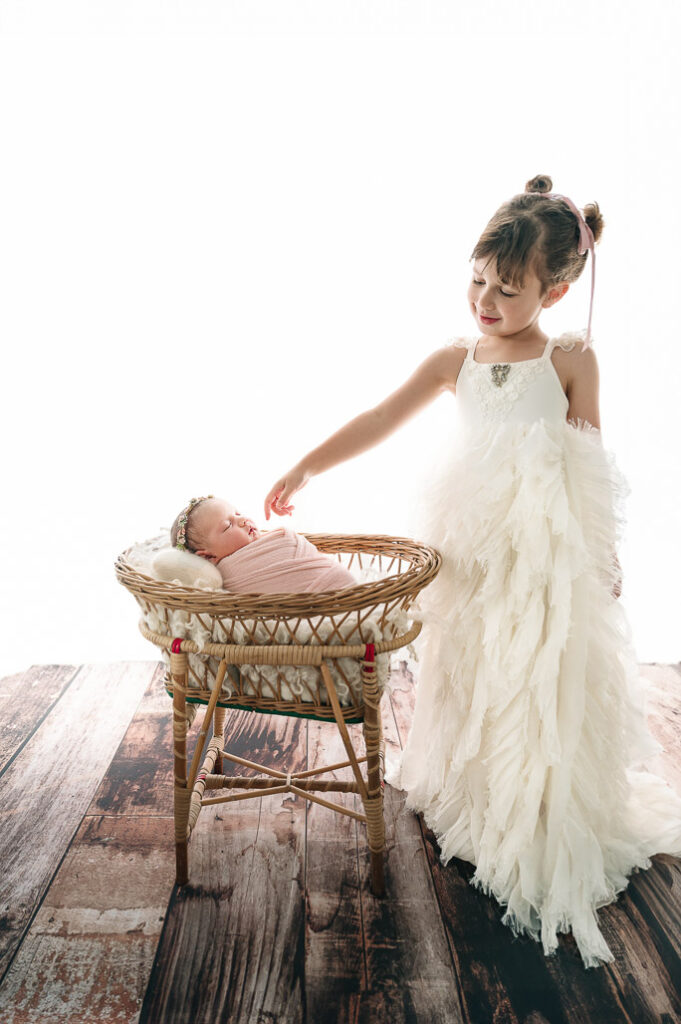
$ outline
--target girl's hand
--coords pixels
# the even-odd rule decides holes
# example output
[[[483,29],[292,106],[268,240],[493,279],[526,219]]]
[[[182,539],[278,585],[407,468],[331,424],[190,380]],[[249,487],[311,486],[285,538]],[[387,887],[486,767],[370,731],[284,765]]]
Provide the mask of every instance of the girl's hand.
[[[270,516],[270,511],[274,511],[278,516],[291,515],[295,507],[290,504],[290,498],[307,484],[310,474],[298,465],[277,481],[268,494],[265,500],[264,507],[266,521]]]
[[[614,563],[618,572],[618,576],[613,586],[612,595],[616,600],[621,595],[622,589],[622,573],[621,566],[615,552],[613,554]]]

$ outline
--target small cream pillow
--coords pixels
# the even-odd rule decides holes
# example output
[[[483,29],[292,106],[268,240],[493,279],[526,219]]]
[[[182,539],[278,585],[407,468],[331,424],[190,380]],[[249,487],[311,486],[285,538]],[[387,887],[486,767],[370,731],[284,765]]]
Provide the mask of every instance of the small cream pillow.
[[[178,581],[184,586],[201,588],[221,589],[223,585],[222,576],[216,566],[206,559],[191,552],[171,547],[157,553],[152,562],[152,572],[161,579],[169,582]]]

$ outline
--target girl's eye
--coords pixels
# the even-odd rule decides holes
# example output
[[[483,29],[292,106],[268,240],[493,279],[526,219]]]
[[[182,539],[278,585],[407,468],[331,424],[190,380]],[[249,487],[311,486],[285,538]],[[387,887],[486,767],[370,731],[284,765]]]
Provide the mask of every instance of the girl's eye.
[[[512,293],[504,292],[503,289],[500,289],[501,294],[507,297],[514,297],[516,293]],[[474,279],[473,283],[477,285],[480,285],[484,283],[483,281],[479,281]]]

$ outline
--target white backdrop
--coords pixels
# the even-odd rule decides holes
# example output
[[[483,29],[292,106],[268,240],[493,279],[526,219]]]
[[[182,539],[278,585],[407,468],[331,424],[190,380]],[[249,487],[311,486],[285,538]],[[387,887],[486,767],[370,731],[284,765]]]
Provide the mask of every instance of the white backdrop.
[[[640,661],[679,661],[679,493],[679,293],[680,267],[678,9],[671,3],[647,3],[642,14],[619,2],[556,4],[478,2],[470,6],[425,0],[314,2],[45,2],[6,0],[0,9],[1,285],[3,496],[0,509],[3,579],[0,675],[37,663],[156,658],[156,651],[137,634],[137,606],[112,575],[117,552],[167,525],[192,494],[213,492],[231,498],[262,519],[262,499],[274,480],[331,432],[398,386],[428,353],[454,335],[476,332],[466,303],[470,251],[496,207],[541,172],[580,206],[596,199],[607,222],[598,255],[593,330],[600,367],[602,430],[630,484],[627,539],[620,552],[627,608]],[[293,526],[299,530],[405,532],[415,470],[453,413],[453,397],[444,396],[380,447],[315,479],[297,497]],[[587,325],[589,264],[581,279],[541,323],[550,334]]]

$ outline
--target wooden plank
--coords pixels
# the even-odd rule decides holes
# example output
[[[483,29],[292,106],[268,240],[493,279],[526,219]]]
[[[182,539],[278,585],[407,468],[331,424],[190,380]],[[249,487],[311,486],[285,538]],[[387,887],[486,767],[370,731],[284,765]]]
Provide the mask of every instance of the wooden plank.
[[[172,700],[165,691],[163,684],[165,665],[158,663],[132,720],[88,809],[88,814],[159,815],[173,818]],[[190,731],[190,742],[194,737],[204,709],[199,709],[194,725]],[[174,844],[174,834],[170,841]]]
[[[75,676],[77,668],[73,666],[47,665],[42,666],[32,666],[25,672],[0,679],[0,775],[5,770],[9,762],[48,715]]]
[[[0,1019],[6,1024],[34,1021],[66,1022],[79,1021],[128,1024],[139,1011],[151,969],[174,876],[173,822],[169,818],[137,816],[86,816],[0,988]]]
[[[365,831],[365,826],[350,818],[310,802],[307,809],[306,889],[307,900],[305,979],[308,1021],[333,1020],[343,1024],[356,1020],[360,998],[367,985],[358,866],[358,831]],[[310,722],[308,726],[308,767],[312,768],[347,760],[341,736],[335,723]],[[352,793],[328,794],[329,799],[353,810],[363,811],[361,800]],[[364,751],[360,725],[347,727],[355,750],[361,755]],[[325,779],[353,780],[352,769],[344,768],[319,777]]]
[[[607,941],[617,959],[608,968],[616,996],[633,1020],[681,1020],[681,860],[662,854],[652,857],[652,865],[648,870],[633,872],[626,889],[615,902],[599,910],[599,921]],[[639,671],[649,684],[648,724],[652,733],[665,749],[648,764],[649,769],[663,776],[677,791],[681,793],[681,730],[678,717],[679,699],[681,695],[681,672],[678,665],[640,664]]]
[[[646,923],[646,930],[637,926],[637,934],[648,931],[664,965],[665,971],[673,983],[662,986],[674,992],[679,999],[681,994],[681,860],[668,855],[657,855],[652,858],[652,868],[634,874],[625,893]]]
[[[633,877],[629,887],[616,903],[599,910],[599,924],[617,960],[612,964],[586,971],[572,935],[562,935],[556,956],[545,957],[541,945],[528,936],[515,937],[501,921],[505,908],[469,884],[475,866],[455,857],[446,867],[440,863],[438,842],[419,816],[463,999],[469,1019],[523,1021],[529,1017],[550,1020],[615,1022],[680,1019],[678,963],[679,882],[677,861],[668,857],[673,874],[662,883],[656,879],[657,866]],[[414,689],[406,689],[392,695],[395,717],[403,742],[407,735],[413,711]],[[639,892],[649,886],[657,890],[657,949],[654,931],[645,920],[653,901],[649,894],[645,901],[647,910],[641,913]],[[675,909],[665,917],[661,906],[670,904],[670,891],[674,891]]]
[[[305,941],[304,840],[306,801],[289,794],[203,808],[189,845],[189,885],[174,889],[141,1012],[139,1023],[229,1020],[231,1024],[258,1021],[302,1022],[304,1018],[304,945]],[[306,724],[303,720],[236,711],[227,712],[228,750],[270,766],[286,761],[299,771],[306,767]],[[225,773],[240,774],[245,770],[225,762]]]
[[[399,1024],[403,1022],[426,1021],[430,1024],[456,1024],[463,1019],[457,981],[418,822],[415,816],[404,809],[404,794],[387,785],[384,790],[387,850],[386,873],[386,896],[380,900],[372,896],[369,885],[369,856],[365,829],[358,829],[362,905],[367,963],[368,987],[361,1000],[358,1021],[370,1024],[378,1020]],[[396,757],[399,750],[399,738],[391,712],[389,695],[383,694],[382,711],[387,757]],[[405,665],[399,662],[391,680],[395,686],[405,685]]]
[[[637,1022],[641,1020],[681,1021],[681,989],[679,985],[679,866],[670,858],[654,857],[651,868],[643,872],[635,872],[630,878],[629,885],[616,901],[598,910],[599,925],[616,959],[601,970],[609,978],[609,1001],[602,1007],[612,1014],[618,1005],[622,1008],[622,1019]],[[666,891],[669,902],[668,909],[660,899]],[[675,881],[667,890],[665,874]]]
[[[49,884],[77,829],[156,664],[145,662],[82,666],[64,694],[0,779],[0,862],[4,865],[0,886],[0,978],[4,974]]]
[[[139,1011],[156,951],[167,904],[174,882],[174,833],[172,815],[172,731],[164,725],[172,716],[172,703],[162,686],[164,667],[159,663],[152,673],[145,692],[82,823],[13,962],[0,993],[0,1007],[15,1019],[70,1020],[130,1021]]]
[[[648,722],[651,732],[664,749],[662,753],[648,765],[649,770],[654,771],[668,781],[677,792],[681,793],[681,719],[679,715],[679,709],[681,705],[681,665],[641,664],[638,669],[650,687],[648,713]]]

